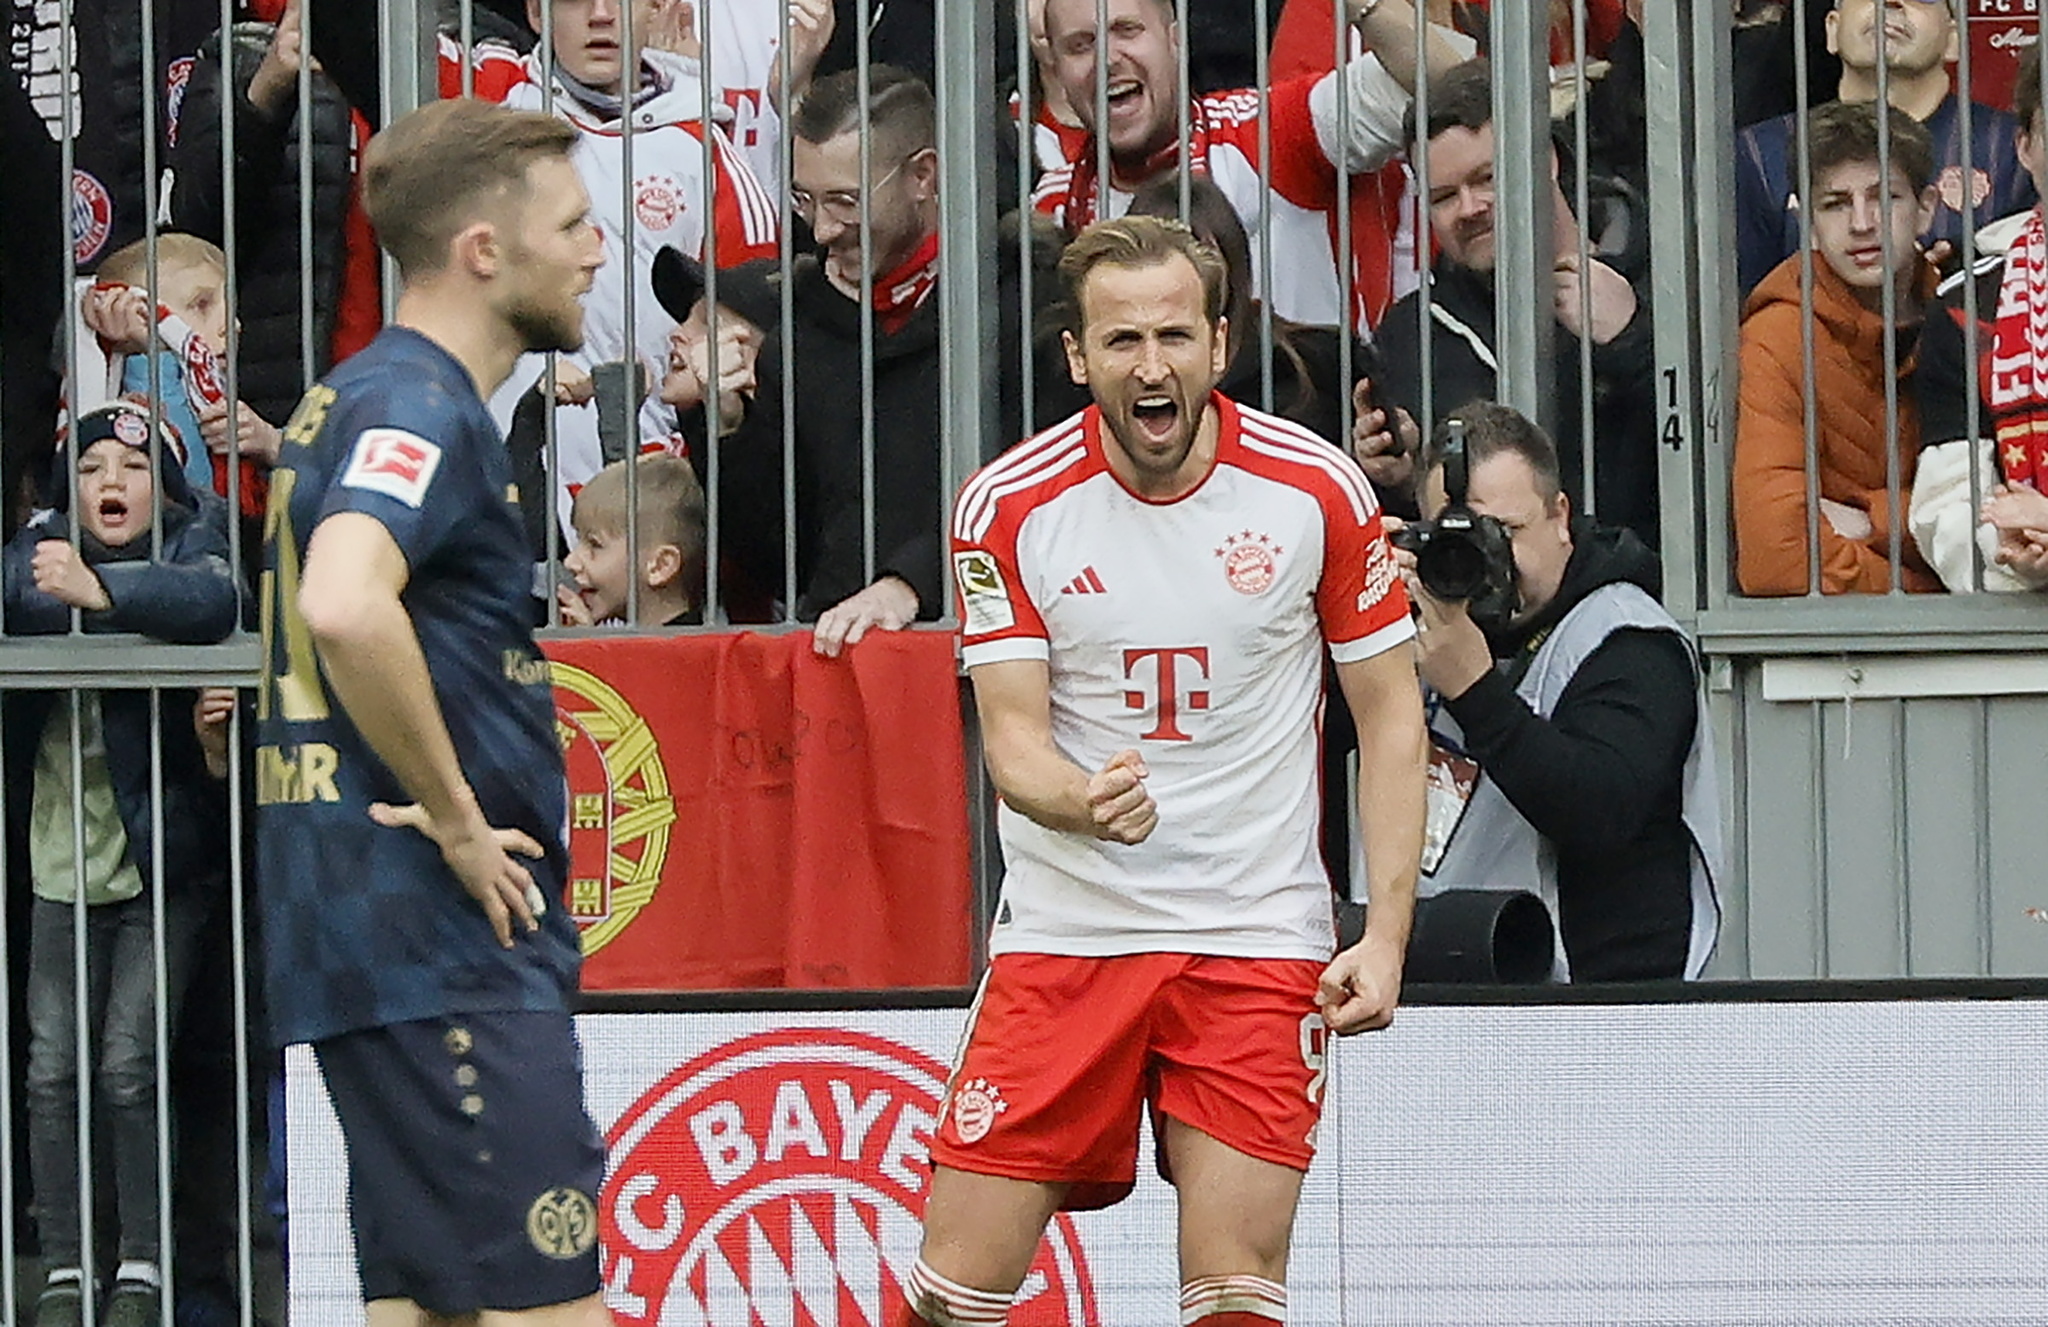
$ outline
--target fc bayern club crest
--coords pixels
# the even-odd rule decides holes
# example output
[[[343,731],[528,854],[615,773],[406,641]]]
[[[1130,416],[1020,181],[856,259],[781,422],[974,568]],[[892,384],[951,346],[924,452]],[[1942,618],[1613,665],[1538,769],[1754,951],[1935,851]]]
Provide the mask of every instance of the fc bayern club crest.
[[[1269,536],[1246,529],[1226,536],[1222,545],[1215,550],[1215,556],[1222,562],[1225,576],[1232,589],[1247,595],[1259,595],[1271,586],[1277,575],[1278,556],[1284,551]]]
[[[87,264],[99,254],[111,232],[113,220],[113,205],[111,196],[102,182],[88,171],[74,169],[72,181],[72,210],[75,260],[80,265]]]
[[[624,1112],[608,1136],[607,1175],[599,1206],[602,1266],[608,1305],[624,1327],[772,1323],[801,1327],[881,1327],[896,1320],[920,1243],[919,1221],[929,1180],[929,1142],[946,1088],[946,1068],[922,1053],[880,1037],[834,1028],[791,1028],[737,1038],[675,1069]],[[1078,1231],[1064,1213],[1051,1223],[1007,1320],[1016,1327],[1086,1327],[1099,1319]]]
[[[651,231],[665,231],[675,223],[683,208],[681,191],[673,177],[652,174],[636,181],[635,200],[636,218],[642,227]]]

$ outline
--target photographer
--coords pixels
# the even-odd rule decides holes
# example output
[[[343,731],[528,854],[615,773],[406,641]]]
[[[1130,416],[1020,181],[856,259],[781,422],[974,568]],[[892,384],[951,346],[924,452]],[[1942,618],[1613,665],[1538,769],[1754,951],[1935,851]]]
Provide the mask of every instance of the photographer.
[[[1542,898],[1557,926],[1553,979],[1591,981],[1697,976],[1712,947],[1719,920],[1712,879],[1719,862],[1719,814],[1700,681],[1694,656],[1677,624],[1657,601],[1658,560],[1631,532],[1573,519],[1552,441],[1521,414],[1497,404],[1475,401],[1442,421],[1426,452],[1422,509],[1434,519],[1398,531],[1396,557],[1418,606],[1418,669],[1432,696],[1433,770],[1422,896],[1453,889],[1525,890]]]

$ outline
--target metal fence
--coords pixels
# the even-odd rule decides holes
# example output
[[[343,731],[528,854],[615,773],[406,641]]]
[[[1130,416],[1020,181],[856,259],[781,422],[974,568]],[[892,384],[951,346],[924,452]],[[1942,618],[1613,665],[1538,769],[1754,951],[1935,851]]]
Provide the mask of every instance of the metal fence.
[[[1646,188],[1631,200],[1648,246],[1634,284],[1655,342],[1649,383],[1653,435],[1626,440],[1653,455],[1667,602],[1705,654],[1732,836],[1729,919],[1712,976],[2041,975],[2048,964],[2032,862],[2030,795],[2048,732],[2048,623],[2032,595],[1904,595],[1903,540],[1890,540],[1887,594],[1822,596],[1810,218],[1803,227],[1807,593],[1769,602],[1740,595],[1733,546],[1738,323],[1731,32],[1724,6],[1642,6]],[[1052,424],[1034,387],[1059,369],[1043,228],[1001,229],[999,215],[1030,212],[1048,134],[1030,4],[935,6],[938,300],[937,530],[961,479],[1005,444],[1004,379],[1012,380],[1023,430]],[[1500,205],[1491,340],[1499,398],[1577,437],[1580,511],[1598,516],[1603,435],[1593,339],[1582,336],[1567,378],[1552,375],[1561,318],[1549,293],[1561,254],[1581,272],[1616,258],[1589,223],[1601,185],[1590,170],[1591,7],[1495,0],[1484,39],[1492,54],[1495,155],[1487,188]],[[160,736],[200,685],[249,686],[258,657],[251,633],[203,646],[88,635],[76,611],[69,630],[0,646],[0,745],[42,747],[20,718],[35,697],[62,699],[71,853],[81,879],[88,848],[88,698],[115,688],[146,693],[150,748],[107,758],[144,761],[157,841],[162,843],[166,760]],[[239,1290],[230,1320],[254,1321],[262,1261],[260,1086],[268,1074],[255,1025],[241,718],[228,720],[224,879],[210,958],[230,1008],[210,1011],[229,1043],[232,1173],[225,1266],[184,1267],[174,1238],[172,1093],[153,1091],[156,1228],[167,1301],[182,1285],[221,1282]],[[1354,205],[1369,177],[1335,169],[1326,203],[1335,432],[1348,443],[1358,419],[1352,386],[1388,336],[1361,307],[1356,226],[1368,214],[1387,224],[1387,286],[1364,305],[1413,290],[1421,434],[1457,402],[1438,398],[1431,360],[1444,321],[1430,280],[1429,135],[1378,215]],[[1282,16],[1276,0],[1252,8],[1254,89],[1238,100],[1256,202],[1242,219],[1257,306],[1254,403],[1275,407],[1296,324],[1277,315],[1275,294],[1324,255],[1282,248],[1285,187],[1276,185],[1274,88],[1265,36]],[[447,75],[473,91],[479,12],[470,0],[445,17],[419,0],[380,0],[371,59],[383,119],[432,95]],[[66,3],[16,6],[16,64],[46,117],[63,181],[76,179],[82,52],[103,49]],[[151,309],[166,286],[161,237],[179,224],[163,157],[184,81],[166,85],[158,6],[132,15],[143,76],[135,194]],[[665,361],[668,346],[644,344],[652,289],[637,263],[647,225],[634,164],[645,130],[624,114],[609,216],[619,316],[606,358]],[[239,402],[247,335],[238,326],[250,185],[237,165],[247,126],[228,95],[218,99],[218,208],[227,310],[218,394]],[[293,76],[299,370],[308,386],[329,357],[315,336],[316,166],[319,75],[303,60]],[[105,1086],[82,1053],[73,1057],[85,1313],[97,1310],[110,1262],[92,1235],[106,1225],[107,1131],[93,1123]],[[753,105],[755,127],[776,142],[758,182],[772,198],[780,329],[792,326],[798,185],[790,172],[792,41],[779,40],[780,101]],[[786,624],[801,600],[796,339],[779,337],[781,557],[763,615]],[[159,852],[140,897],[149,914],[150,1080],[172,1082],[175,889]],[[877,575],[876,323],[861,319],[858,382],[839,385],[858,417],[862,585]],[[789,35],[793,0],[699,0],[698,125],[720,121],[721,13],[744,11]],[[561,622],[554,591],[573,530],[564,508],[563,409],[543,407],[543,596]],[[721,628],[730,598],[720,552],[734,537],[714,427],[704,454],[704,630]],[[1911,498],[1900,440],[1898,296],[1886,285],[1882,421],[1890,523],[1900,529]],[[80,1048],[96,1040],[92,907],[74,887],[69,940],[71,1031]],[[81,241],[108,228],[101,197],[75,187],[62,195],[63,301],[91,299]],[[17,991],[29,950],[17,837],[0,843],[11,891],[0,940]],[[86,405],[95,338],[67,311],[58,346],[74,408]],[[1360,76],[1344,0],[1328,13],[1336,105],[1350,107]],[[889,167],[861,132],[854,223],[865,256],[874,241],[873,186]],[[598,455],[633,455],[665,436],[631,398],[613,438],[597,425]],[[879,0],[841,6],[865,103]],[[709,344],[720,340],[720,231],[706,220],[700,247]],[[152,342],[146,358],[153,467],[162,470],[168,363]],[[554,6],[542,5],[534,96],[555,108]],[[24,1248],[18,1168],[0,1186],[0,1242]],[[1202,164],[1182,150],[1167,183],[1175,211],[1190,217]],[[1575,164],[1563,187],[1576,226],[1560,246],[1551,183],[1554,144]],[[297,10],[314,37],[361,16],[335,0],[305,0]],[[208,57],[232,78],[237,10],[222,0]],[[699,197],[669,201],[711,219],[721,212],[714,153],[705,148]],[[1094,42],[1094,123],[1110,122],[1111,42]],[[1107,210],[1130,205],[1104,137],[1092,164]],[[1210,104],[1176,94],[1178,142],[1199,139]],[[10,763],[5,795],[11,825],[33,785],[26,760]],[[639,562],[638,466],[626,466],[626,544]],[[0,1294],[11,1305],[34,1298],[14,1259],[0,1259]],[[76,435],[60,449],[66,506],[80,511]],[[1414,117],[1427,126],[1435,74],[1424,57],[1414,74]],[[228,512],[242,509],[239,434],[222,470]],[[229,519],[230,563],[243,569],[259,526]],[[25,1031],[13,1003],[0,1031],[10,1066],[22,1063]],[[0,1083],[0,1121],[23,1118],[17,1078]],[[627,50],[652,11],[625,7],[617,20]],[[1185,93],[1197,79],[1183,40],[1169,86]],[[978,869],[988,887],[998,861],[983,815]],[[854,299],[871,309],[878,275],[864,259]],[[1796,137],[1803,199],[1813,196],[1802,121]],[[536,366],[544,403],[556,397],[558,365]],[[1579,282],[1577,323],[1593,324],[1592,286]],[[1572,110],[1552,125],[1557,87],[1577,89]],[[1193,0],[1172,0],[1180,32],[1194,31]],[[1118,6],[1095,0],[1098,31],[1112,32]],[[1798,0],[1790,9],[1802,30],[1822,0]],[[11,363],[0,391],[18,392],[23,368]],[[1978,254],[1972,226],[1959,253],[1966,268]],[[1968,357],[1973,435],[1978,366]],[[160,506],[147,538],[163,550]],[[1973,508],[1986,481],[1969,470]],[[1956,74],[1972,79],[1968,41]],[[642,620],[636,587],[624,616]]]

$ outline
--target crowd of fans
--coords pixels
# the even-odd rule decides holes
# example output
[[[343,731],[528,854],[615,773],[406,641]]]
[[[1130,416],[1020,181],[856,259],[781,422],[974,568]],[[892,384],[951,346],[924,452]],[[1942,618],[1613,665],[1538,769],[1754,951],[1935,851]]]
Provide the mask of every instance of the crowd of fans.
[[[441,24],[440,91],[548,110],[572,122],[607,259],[588,298],[584,350],[523,365],[492,405],[511,446],[536,567],[536,616],[566,625],[807,621],[822,654],[941,613],[944,596],[938,198],[945,185],[932,92],[934,4],[795,0],[482,0]],[[997,266],[998,440],[1005,444],[1086,404],[1068,373],[1054,265],[1063,242],[1091,220],[1128,211],[1183,216],[1229,263],[1228,391],[1346,445],[1397,516],[1426,514],[1422,445],[1435,418],[1496,392],[1495,227],[1528,205],[1554,212],[1555,471],[1531,470],[1545,512],[1554,488],[1616,529],[1615,579],[1654,589],[1659,526],[1641,0],[1553,6],[1553,179],[1545,199],[1497,198],[1486,4],[1424,0],[1424,39],[1409,0],[1275,0],[1262,33],[1249,3],[1194,3],[1180,32],[1172,0],[1023,0],[1024,51],[1005,10],[986,140],[1008,191]],[[0,253],[0,353],[9,632],[68,630],[74,607],[100,628],[215,640],[234,627],[235,581],[258,573],[266,480],[304,388],[368,341],[381,321],[378,264],[353,175],[379,106],[373,34],[340,16],[303,23],[296,0],[254,0],[223,40],[211,0],[163,4],[148,68],[133,6],[78,0],[17,24],[14,77],[0,82],[15,227]],[[2048,180],[2037,48],[2028,45],[2012,107],[1978,104],[1953,78],[1962,25],[1948,0],[1734,1],[1737,273],[1745,299],[1732,485],[1735,582],[1746,595],[2037,588],[2048,583],[2048,501],[2037,492],[2048,410],[2035,310],[2048,308],[2048,241],[2035,203]],[[112,691],[71,719],[9,713],[9,826],[35,883],[29,961],[31,1121],[61,1114],[79,1050],[68,1016],[70,903],[44,883],[76,874],[64,776],[81,759],[93,828],[126,823],[130,851],[88,861],[94,961],[132,977],[144,818],[106,755],[151,740],[149,724]],[[158,1256],[136,1167],[154,1170],[153,1084],[133,1081],[150,1036],[131,1000],[108,998],[95,1028],[114,1125],[121,1256],[142,1270]],[[192,815],[226,832],[218,789],[229,695],[166,699],[159,736]],[[193,879],[172,910],[171,992],[223,969],[218,897]],[[218,1104],[226,1001],[188,1000],[178,1064]],[[34,1130],[37,1189],[75,1188],[75,1142]],[[187,1111],[186,1155],[218,1154],[221,1111]],[[44,1206],[44,1250],[75,1260],[76,1214]],[[76,86],[58,84],[58,24],[70,20]],[[108,584],[166,572],[97,618]],[[77,169],[64,182],[55,135],[68,118]],[[201,1219],[180,1235],[217,1252],[226,1242]],[[1793,67],[1803,61],[1814,105],[1795,105]],[[88,573],[66,559],[71,510]],[[153,145],[137,113],[151,81]],[[1352,54],[1335,70],[1340,10]]]

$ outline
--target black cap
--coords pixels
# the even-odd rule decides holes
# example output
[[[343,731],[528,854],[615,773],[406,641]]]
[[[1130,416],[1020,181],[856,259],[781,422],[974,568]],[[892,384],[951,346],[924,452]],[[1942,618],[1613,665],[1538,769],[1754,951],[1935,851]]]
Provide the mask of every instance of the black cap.
[[[765,331],[779,326],[781,313],[781,274],[778,260],[763,258],[730,268],[721,268],[717,274],[717,300],[722,309],[731,310]],[[663,246],[656,255],[651,270],[652,288],[661,306],[678,322],[685,320],[705,291],[703,264],[671,246]]]
[[[150,410],[130,401],[114,401],[80,414],[73,427],[76,453],[80,455],[97,443],[111,438],[133,448],[148,450],[153,432]],[[195,500],[183,471],[186,447],[167,423],[161,434],[162,444],[159,456],[159,476],[166,497],[190,508]],[[52,505],[61,510],[68,506],[69,485],[64,473],[65,449],[58,447],[50,492]]]

